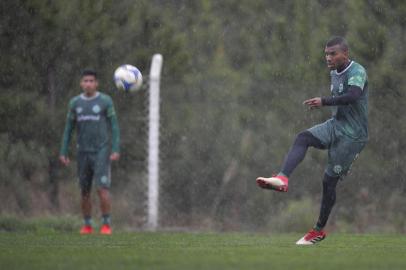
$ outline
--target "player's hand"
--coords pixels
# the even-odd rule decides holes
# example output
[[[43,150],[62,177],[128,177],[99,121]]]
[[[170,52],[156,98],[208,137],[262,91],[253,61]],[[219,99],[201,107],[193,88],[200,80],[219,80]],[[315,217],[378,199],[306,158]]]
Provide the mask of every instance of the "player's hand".
[[[70,162],[70,159],[66,156],[60,156],[59,159],[62,164],[66,166],[68,166]]]
[[[120,156],[120,154],[118,153],[113,153],[110,155],[110,159],[111,161],[115,161],[119,160]]]
[[[304,101],[303,104],[309,106],[310,109],[313,109],[318,108],[323,106],[322,103],[322,99],[319,97],[314,97],[316,98],[312,98]]]

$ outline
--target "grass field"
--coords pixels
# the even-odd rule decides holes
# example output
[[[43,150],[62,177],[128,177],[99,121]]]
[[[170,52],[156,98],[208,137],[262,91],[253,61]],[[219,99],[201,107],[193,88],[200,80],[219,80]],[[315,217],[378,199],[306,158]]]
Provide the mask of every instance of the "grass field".
[[[92,235],[88,236],[81,236],[76,233],[48,232],[29,233],[1,232],[0,237],[0,269],[93,269],[97,270],[134,269],[250,269],[258,270],[263,269],[324,269],[357,269],[406,269],[406,235],[364,235],[332,234],[317,246],[298,247],[293,244],[301,235],[296,234],[248,234],[226,233],[222,234],[196,233],[175,233],[119,232],[109,236]]]

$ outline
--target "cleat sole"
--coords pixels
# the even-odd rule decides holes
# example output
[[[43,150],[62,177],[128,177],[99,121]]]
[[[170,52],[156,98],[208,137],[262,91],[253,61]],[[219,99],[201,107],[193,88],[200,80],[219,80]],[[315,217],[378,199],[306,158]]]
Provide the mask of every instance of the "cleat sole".
[[[288,186],[284,185],[278,186],[273,185],[261,179],[257,179],[256,182],[258,186],[264,189],[268,189],[273,190],[280,192],[287,192],[288,190]]]

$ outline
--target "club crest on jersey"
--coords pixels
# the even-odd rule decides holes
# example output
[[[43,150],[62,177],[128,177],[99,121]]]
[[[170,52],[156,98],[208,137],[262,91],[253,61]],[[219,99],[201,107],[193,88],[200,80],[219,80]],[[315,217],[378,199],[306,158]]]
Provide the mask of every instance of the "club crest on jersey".
[[[99,105],[98,106],[97,104],[93,106],[92,111],[95,113],[99,113],[101,109]]]
[[[83,108],[81,107],[77,107],[76,109],[76,113],[79,114],[83,111]]]
[[[107,176],[103,176],[100,178],[100,182],[103,184],[107,184],[108,182],[108,180]]]
[[[343,92],[343,90],[344,88],[342,83],[340,83],[339,88],[339,93]]]
[[[335,165],[333,168],[333,170],[336,174],[340,174],[341,173],[343,169],[341,165]]]

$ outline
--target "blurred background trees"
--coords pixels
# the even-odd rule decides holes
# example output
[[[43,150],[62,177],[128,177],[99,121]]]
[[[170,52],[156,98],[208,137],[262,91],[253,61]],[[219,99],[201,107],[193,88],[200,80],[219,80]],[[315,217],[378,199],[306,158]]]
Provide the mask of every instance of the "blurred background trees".
[[[112,96],[118,111],[122,137],[122,160],[113,166],[113,187],[115,223],[140,229],[144,224],[146,180],[146,91],[129,94],[116,92],[111,81],[114,68],[125,63],[136,65],[148,76],[151,56],[158,51],[164,56],[161,117],[161,180],[160,223],[162,227],[181,227],[226,230],[303,230],[304,225],[311,226],[317,217],[326,153],[310,149],[305,160],[292,176],[290,191],[286,194],[267,192],[256,188],[255,177],[277,172],[296,133],[328,118],[330,114],[328,108],[309,112],[302,105],[302,101],[310,97],[329,94],[329,74],[324,62],[324,44],[332,35],[343,35],[348,39],[352,58],[367,68],[370,84],[370,142],[357,161],[352,172],[339,187],[337,204],[330,222],[331,229],[364,231],[385,230],[405,231],[405,174],[406,123],[402,118],[406,103],[404,95],[406,54],[402,53],[405,44],[406,4],[402,1],[264,1],[208,1],[155,0],[151,1],[61,1],[15,0],[0,3],[0,140],[0,193],[3,203],[0,207],[0,214],[33,217],[47,215],[79,215],[75,164],[67,168],[60,167],[57,160],[68,100],[81,92],[78,86],[80,70],[93,66],[99,73],[101,90]]]

